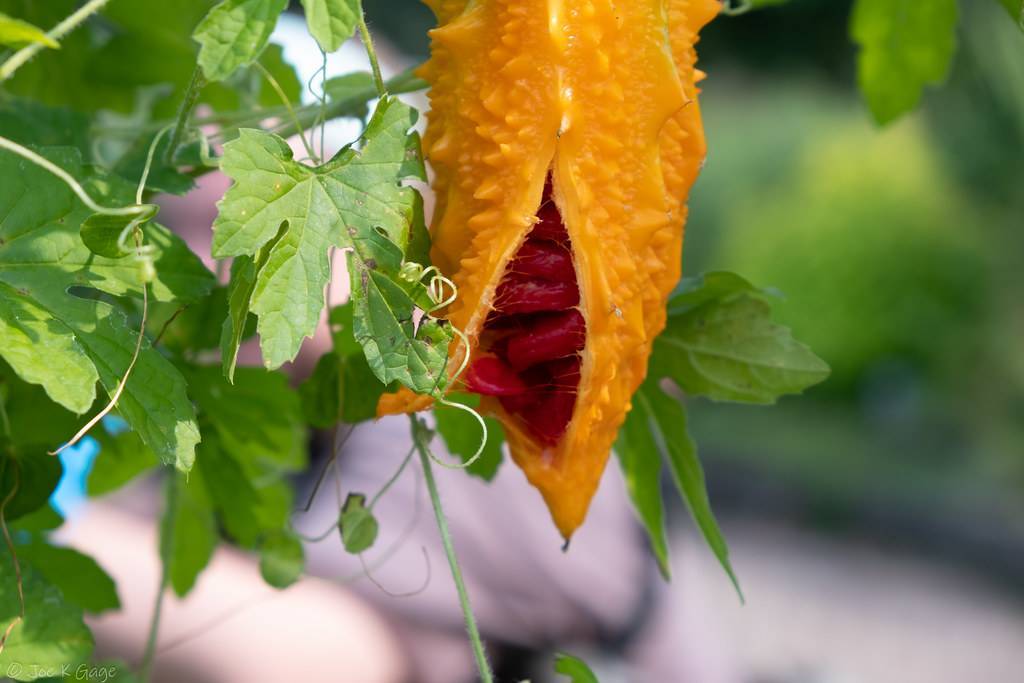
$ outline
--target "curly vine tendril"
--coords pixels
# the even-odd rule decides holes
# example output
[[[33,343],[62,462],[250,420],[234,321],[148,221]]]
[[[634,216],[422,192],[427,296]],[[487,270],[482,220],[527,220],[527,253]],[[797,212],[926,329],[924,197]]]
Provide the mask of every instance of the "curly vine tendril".
[[[400,270],[400,277],[411,282],[422,282],[423,278],[430,275],[427,287],[427,295],[433,304],[426,312],[428,315],[447,307],[456,301],[458,296],[458,289],[452,280],[446,277],[434,266],[424,267],[416,262],[404,262]],[[472,416],[480,426],[482,434],[477,450],[471,457],[459,464],[446,463],[429,452],[429,457],[440,466],[450,469],[466,469],[476,462],[482,455],[488,440],[488,427],[483,417],[472,407],[447,399],[441,394],[434,398],[441,405],[466,412]],[[464,351],[458,368],[449,380],[453,385],[462,375],[470,363],[470,346],[468,338],[462,330],[452,324],[451,329],[460,340]],[[445,293],[447,287],[451,293],[446,297]]]

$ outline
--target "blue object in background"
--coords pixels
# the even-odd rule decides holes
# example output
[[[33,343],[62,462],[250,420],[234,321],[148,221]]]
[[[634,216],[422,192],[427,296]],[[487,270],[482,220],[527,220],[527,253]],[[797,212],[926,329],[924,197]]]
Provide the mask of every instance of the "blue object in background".
[[[78,444],[63,451],[59,454],[64,470],[63,475],[56,488],[51,495],[50,500],[52,507],[66,519],[70,517],[85,504],[87,496],[86,491],[86,480],[99,449],[98,443],[92,437],[85,437]]]
[[[59,456],[64,469],[62,477],[50,498],[50,505],[66,519],[72,515],[86,503],[87,497],[86,481],[95,460],[100,451],[100,447],[97,441],[91,437],[85,437],[77,444],[61,452]],[[115,416],[108,416],[102,419],[102,426],[108,433],[115,435],[128,429],[128,425],[122,418]]]

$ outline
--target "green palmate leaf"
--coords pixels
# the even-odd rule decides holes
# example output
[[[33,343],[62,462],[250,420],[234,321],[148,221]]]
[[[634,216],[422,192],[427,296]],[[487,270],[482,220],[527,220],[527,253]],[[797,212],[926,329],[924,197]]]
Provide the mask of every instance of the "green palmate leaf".
[[[270,585],[277,588],[284,588],[294,583],[301,577],[305,565],[302,543],[293,533],[282,531],[273,534],[266,538],[260,545],[260,566],[261,574],[266,582]]]
[[[716,556],[742,598],[742,592],[729,560],[728,548],[711,509],[702,468],[698,459],[696,445],[688,431],[687,416],[682,404],[663,393],[655,381],[648,379],[633,398],[633,408],[627,419],[635,424],[626,430],[635,433],[647,429],[653,443],[641,444],[646,447],[655,446],[656,450],[667,463],[675,484],[705,540]],[[652,534],[652,546],[660,542],[657,538],[662,532],[656,525],[652,526],[641,511],[642,520]],[[649,505],[647,501],[638,500],[631,487],[630,492],[638,511]],[[637,489],[637,494],[645,493]]]
[[[316,39],[322,50],[329,53],[338,50],[344,42],[352,36],[357,22],[362,13],[361,0],[302,0],[310,33]]]
[[[554,668],[555,672],[563,675],[569,677],[571,683],[599,683],[597,677],[586,663],[578,657],[565,653],[557,653],[555,657],[555,663]]]
[[[248,309],[256,314],[265,364],[272,369],[296,357],[303,339],[313,334],[324,305],[324,289],[330,277],[329,247],[349,248],[349,269],[353,281],[354,331],[376,376],[384,383],[399,381],[424,394],[442,384],[450,332],[431,318],[415,323],[413,309],[430,305],[423,284],[402,281],[399,274],[416,215],[416,191],[400,184],[405,178],[425,178],[417,136],[407,134],[416,117],[415,111],[393,98],[382,98],[358,146],[346,148],[328,162],[316,168],[297,163],[284,140],[269,133],[247,129],[226,146],[221,168],[236,182],[219,204],[220,213],[214,224],[214,257],[252,257],[239,268],[230,298],[231,312],[225,335],[225,357],[233,358],[236,338]]]
[[[692,300],[700,298],[695,291],[671,300],[669,306],[671,313],[665,331],[656,339],[650,365],[653,377],[672,377],[688,394],[706,396],[714,400],[770,404],[783,394],[796,393],[825,379],[829,372],[828,366],[803,345],[793,339],[788,329],[772,323],[770,306],[763,297],[741,292],[707,300],[692,307],[676,304],[688,297]]]
[[[160,528],[160,555],[171,586],[178,596],[183,597],[192,589],[199,574],[208,565],[218,541],[215,516],[208,496],[202,481],[202,471],[196,471],[187,478],[177,473],[167,480],[166,505]]]
[[[92,558],[71,548],[51,545],[35,537],[31,543],[17,547],[19,558],[25,561],[62,592],[64,599],[90,613],[97,614],[121,607],[114,581]]]
[[[925,86],[940,84],[945,80],[955,51],[957,12],[956,0],[857,0],[851,19],[851,36],[861,47],[858,59],[858,81],[869,107],[879,124],[888,123],[914,108],[920,99]]]
[[[99,452],[88,475],[87,488],[89,495],[98,496],[118,489],[137,476],[159,464],[159,460],[150,448],[146,446],[135,432],[125,431],[114,435],[101,426],[89,432],[99,445]]]
[[[49,48],[59,48],[59,44],[51,38],[41,29],[27,22],[0,13],[0,45],[12,46],[16,47],[27,44],[36,43],[41,44]]]
[[[465,462],[476,453],[483,435],[476,419],[466,411],[437,403],[434,408],[437,430],[442,437],[450,453],[457,455]],[[479,458],[465,469],[468,473],[488,481],[492,480],[503,460],[502,444],[504,440],[504,432],[500,422],[492,418],[484,418],[488,428],[487,441]],[[448,394],[447,400],[475,408],[479,406],[480,396],[473,394]]]
[[[92,254],[78,235],[80,226],[91,214],[62,182],[51,174],[13,155],[0,154],[0,215],[0,286],[6,306],[0,307],[5,338],[0,354],[23,379],[40,383],[55,402],[80,413],[91,405],[96,377],[108,392],[114,392],[131,360],[138,336],[118,310],[88,292],[92,290],[115,296],[141,296],[144,274],[133,257],[112,259]],[[117,406],[120,413],[163,461],[188,470],[199,435],[183,378],[165,358],[144,342],[136,364]],[[145,241],[153,246],[157,277],[149,284],[151,298],[157,301],[192,301],[208,293],[214,278],[182,241],[157,224],[145,227]],[[115,179],[84,177],[87,192],[116,206],[131,190]],[[45,154],[73,175],[83,177],[78,154],[75,150],[49,150]],[[68,372],[62,377],[54,373],[54,367]],[[27,339],[35,344],[26,349]]]
[[[359,554],[372,547],[378,535],[379,525],[371,509],[367,508],[365,495],[357,493],[349,493],[340,513],[339,528],[345,549],[351,554]]]
[[[23,564],[20,569],[25,605],[25,618],[13,628],[0,655],[0,670],[14,680],[35,680],[41,672],[58,671],[65,665],[73,667],[89,658],[93,649],[92,635],[82,620],[82,609],[64,600],[60,590],[50,583],[31,567]],[[11,555],[5,551],[0,554],[0,632],[4,632],[17,618],[20,612],[20,602],[17,587],[17,579]]]
[[[217,81],[225,79],[240,67],[256,61],[266,46],[280,14],[287,6],[289,0],[224,0],[211,10],[196,28],[193,37],[201,45],[198,62],[208,80]]]
[[[1024,30],[1024,0],[999,0],[1003,6],[1004,6],[1021,29]]]
[[[416,115],[396,100],[385,100],[366,133],[361,151],[349,147],[325,165],[313,169],[295,162],[285,141],[274,135],[251,129],[242,130],[240,138],[226,145],[221,168],[236,181],[220,204],[220,213],[214,224],[214,257],[256,256],[265,245],[270,247],[258,269],[250,307],[260,318],[259,332],[268,367],[276,367],[295,356],[303,338],[312,334],[323,306],[323,289],[329,278],[328,247],[351,247],[358,239],[367,240],[379,225],[404,247],[411,218],[412,190],[398,186],[404,176],[422,177],[421,169],[407,169],[406,134]]]
[[[6,520],[13,520],[35,511],[45,506],[63,474],[63,469],[59,459],[48,455],[44,446],[21,446],[10,449],[0,457],[0,501],[10,497],[4,510]],[[0,441],[0,452],[4,451],[2,439]],[[38,437],[45,438],[45,434]]]

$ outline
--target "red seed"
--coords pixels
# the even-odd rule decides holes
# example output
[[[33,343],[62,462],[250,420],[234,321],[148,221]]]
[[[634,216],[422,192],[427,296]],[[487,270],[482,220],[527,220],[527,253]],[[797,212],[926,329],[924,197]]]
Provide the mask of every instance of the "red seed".
[[[483,356],[474,361],[467,372],[465,383],[468,390],[474,393],[493,396],[512,396],[522,394],[528,390],[528,386],[515,372],[499,359],[491,356]]]
[[[530,238],[562,242],[568,241],[569,237],[561,216],[553,200],[545,199],[537,213],[538,220],[530,234]]]
[[[500,396],[499,400],[504,409],[510,413],[517,415],[522,414],[529,404],[537,400],[537,394],[533,392],[528,392],[523,394],[511,396]]]
[[[581,371],[581,356],[574,355],[545,364],[544,368],[551,376],[550,388],[554,391],[568,391],[575,394],[578,390]]]
[[[570,252],[565,247],[553,242],[531,239],[524,243],[519,250],[515,259],[510,266],[510,271],[516,274],[535,277],[560,282],[575,282],[575,272]]]
[[[566,310],[579,304],[579,292],[575,282],[550,282],[541,280],[520,278],[514,275],[508,275],[499,286],[495,297],[494,308],[504,314],[525,313]]]
[[[532,327],[509,338],[506,349],[506,357],[513,370],[522,370],[542,362],[569,356],[582,349],[585,343],[585,323],[582,315],[576,308],[568,311],[538,318]]]
[[[576,397],[576,392],[543,392],[539,399],[528,404],[521,413],[523,418],[531,432],[541,441],[553,445],[562,437],[571,419],[575,407]]]
[[[541,443],[553,445],[561,439],[571,420],[579,387],[581,360],[577,352],[585,346],[586,328],[582,314],[573,308],[579,303],[579,291],[569,245],[570,239],[558,210],[551,197],[551,182],[549,176],[535,225],[498,288],[493,308],[485,324],[490,353],[498,354],[475,361],[466,382],[472,391],[496,395],[506,411],[521,418],[527,430]]]
[[[532,403],[536,402],[548,387],[551,380],[550,374],[542,367],[521,372],[518,376],[527,387],[526,392],[516,395],[498,397],[502,405],[509,413],[520,414]]]

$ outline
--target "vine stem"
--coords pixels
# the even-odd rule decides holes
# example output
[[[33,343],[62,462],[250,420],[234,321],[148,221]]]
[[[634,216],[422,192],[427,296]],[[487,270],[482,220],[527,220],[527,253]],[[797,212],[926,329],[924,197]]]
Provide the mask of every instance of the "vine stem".
[[[382,97],[387,94],[387,90],[379,64],[379,62],[365,18],[365,13],[361,12],[359,17],[358,24],[361,39],[370,62],[375,84],[378,94]]]
[[[45,35],[53,40],[58,41],[83,23],[87,18],[101,9],[110,0],[90,0],[87,3],[64,19]],[[32,43],[15,53],[0,66],[0,82],[7,80],[21,67],[46,46],[40,43]]]
[[[426,484],[430,497],[438,528],[457,592],[465,623],[482,683],[493,683],[494,678],[489,665],[483,643],[472,610],[468,593],[456,555],[434,476],[431,462],[434,457],[429,451],[429,443],[431,432],[424,423],[415,416],[410,415],[414,444],[419,454]]]
[[[164,600],[169,582],[169,570],[170,560],[174,553],[175,509],[177,505],[178,489],[179,482],[176,473],[172,473],[167,482],[165,493],[165,500],[167,520],[161,531],[162,537],[160,544],[161,574],[150,622],[146,645],[140,667],[140,679],[145,683],[149,680],[157,648],[157,642]]]
[[[0,525],[7,548],[10,553],[15,573],[19,607],[19,612],[7,627],[0,639],[0,654],[4,649],[8,639],[16,626],[24,621],[26,610],[22,575],[20,564],[12,538],[6,522],[6,507],[15,496],[20,488],[20,466],[15,458],[8,458],[15,470],[14,485],[9,493],[5,497],[0,505]]]
[[[319,158],[316,154],[300,125],[295,110],[283,89],[275,77],[260,62],[254,62],[253,66],[259,71],[264,78],[270,85],[282,102],[294,124],[299,130],[299,135],[302,143],[310,158],[319,164]]]
[[[96,203],[86,192],[73,176],[57,165],[33,151],[0,135],[0,149],[5,149],[20,156],[34,164],[48,171],[62,180],[90,210],[99,214],[111,216],[151,216],[156,214],[156,207],[149,204],[140,204],[114,208],[104,207]]]
[[[165,156],[165,161],[173,164],[173,157],[180,143],[189,119],[202,89],[206,84],[206,80],[202,72],[201,67],[197,65],[194,70],[183,99],[179,108],[177,117]]]

